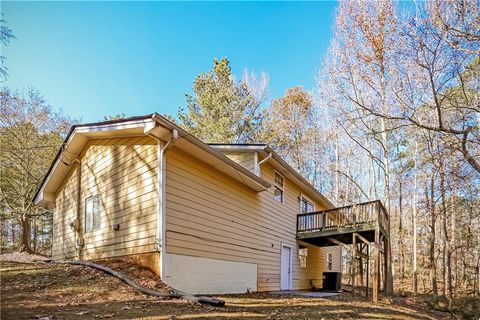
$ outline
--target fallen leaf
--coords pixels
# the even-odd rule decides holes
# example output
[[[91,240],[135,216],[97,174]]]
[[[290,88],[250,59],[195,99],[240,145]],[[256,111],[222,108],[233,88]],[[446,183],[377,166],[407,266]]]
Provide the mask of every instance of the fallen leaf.
[[[81,312],[77,312],[76,315],[82,315],[87,314],[90,312],[88,311],[79,311]]]

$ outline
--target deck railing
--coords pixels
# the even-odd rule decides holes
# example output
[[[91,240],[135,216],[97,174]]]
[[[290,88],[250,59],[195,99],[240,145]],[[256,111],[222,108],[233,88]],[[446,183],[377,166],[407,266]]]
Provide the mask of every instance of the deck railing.
[[[385,230],[389,230],[389,218],[385,208],[380,200],[376,200],[367,202],[315,212],[302,214],[297,215],[297,233],[306,232],[321,231],[348,227],[352,227],[378,222]]]

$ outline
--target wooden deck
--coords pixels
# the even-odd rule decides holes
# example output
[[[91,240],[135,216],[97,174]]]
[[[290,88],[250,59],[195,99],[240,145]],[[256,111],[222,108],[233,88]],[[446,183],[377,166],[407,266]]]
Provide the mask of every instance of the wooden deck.
[[[388,295],[393,292],[393,284],[391,268],[391,262],[389,229],[389,216],[380,199],[368,202],[316,212],[297,215],[297,239],[320,247],[340,245],[351,252],[351,264],[352,294],[354,294],[357,288],[365,288],[365,295],[368,296],[369,288],[369,270],[371,255],[373,255],[373,272],[372,276],[373,301],[378,302],[382,281],[384,294]],[[362,270],[366,259],[366,273]],[[384,270],[380,272],[382,263]],[[370,249],[373,242],[373,250]]]
[[[385,208],[380,200],[376,200],[367,202],[315,212],[297,215],[297,239],[319,246],[324,246],[337,245],[337,240],[345,244],[352,244],[352,234],[357,233],[369,241],[374,243],[375,231],[378,228],[381,234],[388,237],[389,223],[389,217]]]

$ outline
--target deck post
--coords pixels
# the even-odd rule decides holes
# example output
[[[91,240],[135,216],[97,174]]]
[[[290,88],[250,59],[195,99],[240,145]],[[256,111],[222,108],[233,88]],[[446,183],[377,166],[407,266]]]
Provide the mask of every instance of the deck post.
[[[383,288],[383,293],[385,296],[388,295],[388,247],[388,239],[384,235],[383,240]]]
[[[384,270],[384,294],[386,295],[390,295],[392,291],[391,288],[391,263],[390,256],[391,258],[390,247],[390,241],[389,237],[385,236],[384,237],[384,265],[385,263]]]
[[[363,260],[362,255],[359,255],[359,266],[360,280],[360,284],[359,291],[361,296],[361,292],[363,285],[364,287],[364,279],[363,264]],[[361,243],[356,246],[358,246],[360,250],[359,251],[363,253],[363,246]]]
[[[370,245],[367,244],[366,249],[367,247],[367,257],[366,262],[367,260],[366,269],[366,298],[368,298],[369,294],[369,276],[370,254]]]
[[[386,297],[387,294],[387,278],[388,270],[387,247],[387,242],[385,237],[383,237],[383,247],[384,251],[383,258],[383,292]]]
[[[380,260],[379,244],[380,240],[380,232],[378,226],[375,230],[374,245],[374,262],[373,283],[373,299],[374,303],[377,303],[378,301],[379,288],[380,284],[379,278]]]
[[[352,234],[352,270],[351,274],[352,280],[352,295],[355,295],[355,285],[356,265],[356,250],[357,252],[356,243],[356,238],[355,234]]]

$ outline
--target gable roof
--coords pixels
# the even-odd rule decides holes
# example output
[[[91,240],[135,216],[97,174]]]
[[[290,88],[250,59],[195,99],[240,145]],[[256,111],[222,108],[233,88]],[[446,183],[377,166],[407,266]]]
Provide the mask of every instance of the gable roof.
[[[220,151],[258,152],[264,158],[271,154],[274,167],[307,192],[313,198],[321,203],[327,208],[331,208],[335,206],[311,184],[296,171],[271,148],[265,144],[206,144],[164,117],[156,113],[121,119],[75,125],[71,127],[66,137],[50,167],[39,186],[33,200],[34,204],[47,208],[54,208],[54,195],[68,172],[90,139],[109,138],[144,135],[155,132],[156,137],[163,140],[168,140],[173,129],[178,132],[178,139],[175,146],[198,158],[257,192],[267,190],[271,185],[263,179],[221,153]]]
[[[270,188],[270,184],[208,145],[179,127],[170,121],[156,113],[148,115],[72,126],[45,176],[39,186],[33,200],[34,204],[47,208],[54,208],[55,194],[65,177],[90,139],[111,138],[144,135],[153,135],[162,140],[168,140],[172,135],[173,130],[177,130],[178,136],[175,146],[198,158],[207,163],[257,192]]]
[[[242,152],[258,152],[264,159],[270,154],[272,155],[272,159],[270,160],[275,168],[299,186],[312,197],[324,205],[328,209],[335,207],[323,194],[293,168],[267,144],[221,144],[213,143],[209,146],[221,151]]]

